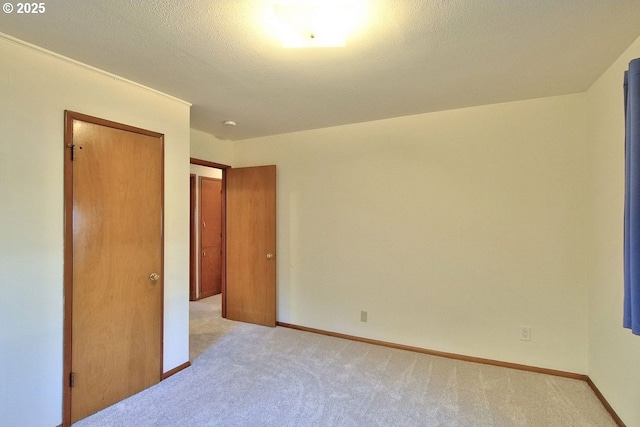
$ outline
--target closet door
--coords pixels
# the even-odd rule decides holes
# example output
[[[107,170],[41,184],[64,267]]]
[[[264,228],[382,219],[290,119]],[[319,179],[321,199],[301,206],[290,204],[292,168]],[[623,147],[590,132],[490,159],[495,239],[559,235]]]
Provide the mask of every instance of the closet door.
[[[67,112],[65,158],[65,368],[65,425],[74,422],[159,382],[162,374],[163,246],[163,135],[75,113]]]
[[[201,268],[200,293],[200,298],[204,298],[221,293],[222,253],[222,203],[221,199],[222,181],[214,178],[200,177],[200,214],[201,240],[200,263]]]

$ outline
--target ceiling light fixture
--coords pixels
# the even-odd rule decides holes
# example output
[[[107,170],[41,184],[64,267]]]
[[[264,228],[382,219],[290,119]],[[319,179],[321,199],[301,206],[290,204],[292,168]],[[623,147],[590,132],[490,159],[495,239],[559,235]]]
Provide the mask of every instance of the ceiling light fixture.
[[[365,15],[365,4],[363,0],[280,0],[273,5],[276,18],[276,25],[283,47],[292,48],[317,47],[345,47],[347,35],[361,24]]]
[[[232,120],[226,120],[222,123],[226,126],[231,127],[237,126],[237,122],[236,122]]]

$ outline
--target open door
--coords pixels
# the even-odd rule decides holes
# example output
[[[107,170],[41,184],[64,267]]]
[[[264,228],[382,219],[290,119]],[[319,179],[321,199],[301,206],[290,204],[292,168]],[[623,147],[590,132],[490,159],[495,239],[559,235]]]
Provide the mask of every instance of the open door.
[[[231,168],[226,170],[226,206],[227,210],[226,221],[227,235],[226,308],[227,319],[271,326],[275,326],[276,322],[276,166],[259,166],[259,167]]]

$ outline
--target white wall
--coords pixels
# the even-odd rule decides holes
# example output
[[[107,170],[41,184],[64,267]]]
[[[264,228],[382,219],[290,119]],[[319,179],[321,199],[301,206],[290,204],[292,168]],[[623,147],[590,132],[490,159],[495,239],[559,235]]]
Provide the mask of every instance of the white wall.
[[[63,118],[65,109],[71,110],[165,134],[165,270],[164,371],[188,361],[189,177],[189,106],[184,103],[20,44],[0,36],[0,232],[0,418],[2,426],[54,426],[62,423],[63,296]]]
[[[199,176],[221,179],[222,177],[222,170],[216,168],[203,166],[199,165],[191,164],[190,167],[190,174],[196,175],[196,177],[201,177]]]
[[[640,57],[640,38],[631,46],[588,91],[588,224],[588,277],[588,365],[589,375],[627,425],[640,427],[640,337],[632,335],[630,331],[622,328],[623,290],[623,218],[624,196],[624,143],[623,74],[630,60]]]
[[[233,154],[234,142],[219,139],[212,135],[195,129],[191,129],[190,140],[190,156],[197,159],[209,161],[225,165],[232,166],[233,162]]]
[[[586,97],[580,94],[434,113],[234,142],[234,166],[277,164],[278,184],[278,321],[443,351],[586,374],[586,336],[584,208]],[[532,327],[532,342],[519,341],[520,325]],[[359,322],[361,309],[369,312],[368,323]]]

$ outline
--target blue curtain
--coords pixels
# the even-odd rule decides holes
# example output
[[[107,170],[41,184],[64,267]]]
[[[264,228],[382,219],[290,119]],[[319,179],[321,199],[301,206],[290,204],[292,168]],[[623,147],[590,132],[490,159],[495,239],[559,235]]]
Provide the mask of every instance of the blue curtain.
[[[634,335],[640,335],[640,58],[630,62],[629,70],[625,72],[624,81],[625,139],[625,201],[624,224],[624,309],[623,326],[630,329]]]

